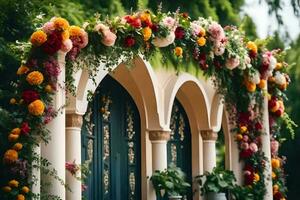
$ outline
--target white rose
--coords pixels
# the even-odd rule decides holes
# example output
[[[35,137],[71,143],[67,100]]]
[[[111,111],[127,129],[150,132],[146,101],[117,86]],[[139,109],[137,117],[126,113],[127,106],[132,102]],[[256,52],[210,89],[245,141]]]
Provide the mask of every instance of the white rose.
[[[286,80],[285,76],[281,73],[277,71],[275,74],[274,79],[275,77],[275,83],[279,85],[283,85],[286,84]]]
[[[270,59],[269,68],[270,70],[274,70],[276,67],[277,61],[275,57],[273,56],[271,56]]]
[[[260,82],[260,73],[257,71],[255,71],[255,72],[249,75],[249,81],[255,84],[259,84]]]
[[[157,47],[165,47],[173,43],[175,39],[175,34],[174,32],[170,32],[170,33],[167,37],[163,38],[161,38],[157,37],[152,40],[152,44]]]

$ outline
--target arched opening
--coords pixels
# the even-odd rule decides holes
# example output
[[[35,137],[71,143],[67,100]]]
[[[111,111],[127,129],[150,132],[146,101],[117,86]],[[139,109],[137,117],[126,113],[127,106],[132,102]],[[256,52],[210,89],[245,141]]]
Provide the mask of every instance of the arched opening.
[[[127,91],[115,80],[108,74],[101,82],[95,93],[93,101],[89,106],[88,111],[85,116],[87,123],[83,125],[82,134],[82,162],[88,161],[92,163],[90,165],[91,173],[88,180],[88,187],[84,194],[87,199],[92,200],[106,200],[110,199],[119,200],[123,200],[128,199],[137,200],[141,199],[141,133],[140,116],[136,105]]]

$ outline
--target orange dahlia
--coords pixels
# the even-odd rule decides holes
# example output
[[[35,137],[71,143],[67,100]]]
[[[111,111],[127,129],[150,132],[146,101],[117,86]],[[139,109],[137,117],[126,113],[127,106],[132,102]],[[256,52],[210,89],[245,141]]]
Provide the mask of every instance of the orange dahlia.
[[[30,42],[35,46],[39,46],[46,42],[47,40],[47,34],[42,31],[43,30],[39,30],[35,32],[31,35],[30,40]]]
[[[7,150],[4,155],[4,159],[3,157],[4,162],[8,164],[13,163],[18,160],[18,152],[12,149],[8,150]]]
[[[40,100],[36,100],[34,101],[28,105],[28,109],[29,113],[35,116],[39,116],[43,114],[45,109],[45,107],[44,103]]]
[[[26,78],[27,82],[31,85],[39,85],[43,82],[44,78],[43,74],[41,72],[37,71],[32,71],[34,72],[29,73]]]

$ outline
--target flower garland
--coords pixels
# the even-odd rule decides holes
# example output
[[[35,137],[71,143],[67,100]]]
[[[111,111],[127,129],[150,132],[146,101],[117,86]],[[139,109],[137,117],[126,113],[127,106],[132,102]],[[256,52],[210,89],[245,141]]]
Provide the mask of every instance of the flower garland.
[[[28,177],[33,156],[33,149],[37,144],[37,138],[41,137],[44,141],[48,141],[49,134],[45,129],[45,125],[56,115],[52,105],[52,95],[56,89],[57,76],[61,73],[56,58],[58,50],[67,53],[66,78],[66,85],[70,91],[74,91],[72,73],[79,68],[85,67],[90,71],[91,79],[98,70],[99,62],[106,63],[107,69],[111,71],[119,61],[128,62],[139,54],[150,60],[159,50],[163,57],[177,63],[184,61],[186,63],[191,62],[206,76],[212,78],[218,92],[223,96],[228,110],[233,113],[230,122],[235,127],[232,131],[235,135],[240,152],[240,159],[244,164],[244,180],[245,188],[253,199],[261,200],[265,194],[264,172],[266,159],[262,151],[261,136],[264,132],[262,124],[262,106],[267,80],[272,89],[272,79],[284,91],[288,81],[278,68],[283,61],[277,62],[278,55],[276,51],[270,52],[259,42],[247,42],[242,32],[231,26],[223,27],[211,19],[200,18],[194,21],[190,19],[187,13],[163,13],[159,10],[156,15],[146,10],[110,20],[102,21],[98,15],[95,20],[84,24],[84,29],[76,26],[71,26],[64,18],[53,18],[39,30],[33,33],[30,39],[32,47],[28,58],[17,71],[19,77],[16,83],[16,93],[10,102],[16,111],[18,118],[15,123],[17,128],[12,129],[8,135],[8,142],[9,146],[3,157],[4,164],[0,166],[3,174],[11,174],[3,177],[4,185],[1,185],[4,199],[30,199],[34,194],[28,190],[32,185]],[[269,91],[272,96],[269,103],[271,112],[281,116],[284,112],[282,97]],[[274,199],[282,199],[286,198],[284,182],[275,182]],[[278,154],[273,154],[272,164],[274,173],[278,176],[282,160],[275,160]],[[274,140],[276,134],[271,130]],[[272,101],[276,101],[275,109]]]

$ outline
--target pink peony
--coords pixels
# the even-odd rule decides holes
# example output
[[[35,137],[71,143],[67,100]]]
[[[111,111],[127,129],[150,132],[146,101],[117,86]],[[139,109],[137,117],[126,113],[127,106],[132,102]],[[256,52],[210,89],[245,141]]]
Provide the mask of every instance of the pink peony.
[[[244,142],[242,143],[241,144],[241,149],[247,150],[249,148],[249,144],[245,142]]]
[[[106,46],[113,46],[115,43],[117,37],[116,34],[115,34],[109,30],[106,30],[102,32],[103,36],[102,40],[100,41]]]
[[[68,39],[64,41],[62,45],[61,50],[66,53],[70,51],[72,49],[73,45],[72,41],[69,39]]]
[[[251,151],[255,153],[256,152],[258,151],[258,146],[254,143],[250,143],[249,147]]]
[[[176,20],[174,18],[167,16],[169,17],[165,17],[162,21],[163,25],[167,27],[169,30],[173,30],[173,31],[175,30],[177,26],[176,25]]]
[[[47,22],[43,25],[42,29],[46,34],[50,34],[55,30],[54,23],[50,21],[51,22]]]
[[[201,30],[201,26],[198,24],[196,23],[198,22],[192,22],[190,25],[190,26],[192,30],[192,34],[195,36],[197,36]]]
[[[221,41],[224,37],[225,39],[225,34],[223,29],[221,25],[215,22],[214,22],[209,26],[208,31],[210,34],[212,40],[215,41]]]
[[[237,67],[240,63],[240,61],[238,57],[232,58],[234,57],[230,58],[226,61],[226,64],[225,64],[228,69],[232,70]]]

